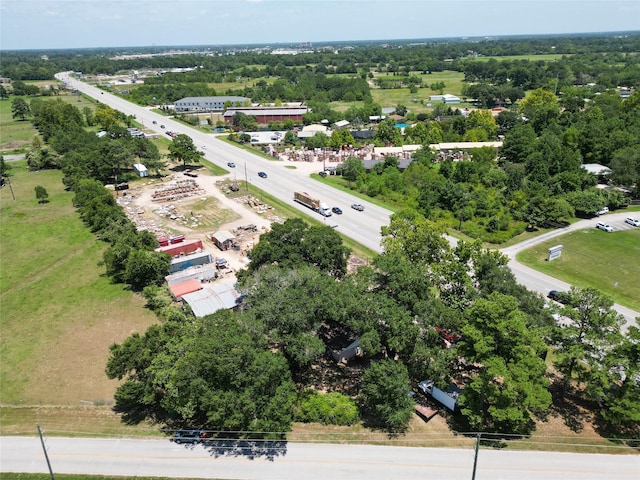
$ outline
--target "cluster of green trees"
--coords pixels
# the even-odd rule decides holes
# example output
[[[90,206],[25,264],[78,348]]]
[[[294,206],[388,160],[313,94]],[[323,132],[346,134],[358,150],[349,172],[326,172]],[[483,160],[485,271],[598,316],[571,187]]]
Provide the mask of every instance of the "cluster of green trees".
[[[107,274],[116,282],[129,284],[132,289],[138,291],[149,285],[161,285],[167,274],[171,257],[153,250],[158,247],[157,238],[149,231],[138,232],[136,226],[130,221],[121,207],[117,204],[112,192],[105,188],[98,180],[82,179],[75,184],[73,190],[75,194],[73,201],[84,223],[102,240],[110,245],[103,256]]]
[[[157,146],[148,139],[131,135],[124,126],[133,123],[131,118],[103,104],[98,104],[95,111],[87,107],[81,111],[75,106],[58,99],[53,100],[36,98],[29,103],[33,123],[42,137],[35,137],[27,156],[28,165],[30,169],[60,168],[64,174],[63,181],[71,190],[80,179],[96,179],[106,184],[121,182],[133,175],[132,167],[133,163],[143,163],[151,171],[159,171],[164,166]],[[98,125],[106,132],[104,136],[100,137],[96,135],[95,129],[87,129]],[[179,156],[188,160],[192,157]]]
[[[110,244],[103,257],[107,273],[115,282],[126,283],[134,290],[141,291],[147,286],[163,284],[171,257],[153,251],[158,245],[156,237],[149,232],[139,232],[116,202],[112,192],[104,187],[104,183],[124,181],[130,173],[131,165],[137,161],[144,163],[152,170],[163,167],[157,147],[147,139],[131,136],[121,124],[130,119],[108,107],[100,105],[93,111],[80,112],[77,107],[61,100],[43,100],[38,98],[31,101],[32,120],[41,135],[35,137],[27,154],[27,166],[33,170],[60,168],[64,174],[63,183],[75,193],[74,202],[84,223],[102,240]],[[103,127],[108,134],[101,138],[84,127],[96,123]],[[178,158],[188,159],[177,146],[173,154]],[[42,192],[35,191],[38,199],[42,198]]]
[[[341,424],[350,424],[365,416],[392,433],[405,431],[413,411],[413,401],[407,393],[419,381],[429,377],[444,389],[452,380],[464,387],[459,419],[472,430],[508,433],[530,433],[552,403],[551,384],[553,380],[564,395],[581,396],[602,422],[632,431],[640,416],[638,375],[639,329],[632,326],[627,334],[620,333],[621,317],[611,309],[611,299],[593,290],[571,290],[571,301],[561,312],[573,321],[568,328],[557,327],[542,298],[517,284],[502,255],[462,241],[451,249],[438,226],[411,209],[392,216],[390,225],[383,229],[384,254],[375,257],[370,265],[348,274],[344,266],[348,252],[330,227],[311,227],[301,220],[289,220],[265,234],[250,253],[250,267],[241,273],[237,287],[243,295],[242,310],[219,312],[203,319],[171,319],[112,347],[106,373],[124,381],[116,393],[116,408],[134,422],[146,418],[172,425],[194,425],[222,431],[286,433],[294,420]],[[365,358],[350,361],[363,368],[349,373],[350,382],[332,384],[329,395],[313,392],[319,358],[325,355],[330,337],[358,338]],[[435,326],[459,333],[462,339],[451,348],[445,348]],[[554,364],[560,376],[549,375],[545,359],[549,347],[556,351]]]
[[[540,89],[533,92],[521,103],[519,113],[504,110],[495,120],[488,111],[475,111],[466,116],[458,115],[444,120],[419,122],[405,129],[404,138],[391,120],[382,122],[375,134],[375,143],[381,145],[410,143],[423,145],[408,168],[400,171],[397,158],[390,157],[367,172],[358,158],[347,159],[338,173],[342,175],[344,185],[398,207],[411,206],[430,218],[459,229],[473,237],[499,243],[521,232],[528,226],[539,227],[565,224],[575,216],[590,216],[605,206],[613,209],[625,207],[630,200],[619,189],[596,189],[597,177],[582,168],[582,163],[600,163],[612,169],[611,181],[632,191],[632,195],[638,196],[640,181],[640,138],[639,91],[622,101],[617,94],[603,93],[578,109],[562,109],[552,92]],[[437,156],[428,148],[429,143],[494,140],[499,131],[505,132],[503,146],[499,151],[488,147],[469,150],[470,160],[455,161]]]

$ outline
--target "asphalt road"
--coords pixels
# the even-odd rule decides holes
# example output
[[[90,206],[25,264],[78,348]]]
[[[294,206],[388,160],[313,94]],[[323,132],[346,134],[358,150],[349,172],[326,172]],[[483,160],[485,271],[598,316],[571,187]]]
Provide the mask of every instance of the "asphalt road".
[[[285,162],[270,162],[261,157],[216,139],[214,135],[200,132],[177,122],[71,77],[66,73],[58,73],[55,77],[82,92],[128,115],[132,115],[147,128],[163,134],[168,130],[189,135],[204,153],[207,160],[225,169],[228,161],[236,163],[235,173],[238,177],[247,180],[269,194],[284,201],[288,201],[302,212],[318,219],[324,218],[293,201],[293,191],[303,191],[332,205],[343,206],[343,215],[335,215],[323,220],[328,225],[335,226],[343,234],[376,252],[381,252],[381,227],[389,224],[390,211],[306,177],[298,175],[287,169]],[[549,239],[580,228],[593,228],[597,220],[584,220],[564,229],[559,229],[502,250],[511,259],[509,264],[518,282],[530,289],[544,295],[550,290],[568,290],[571,285],[518,263],[515,259],[516,252]],[[617,304],[614,308],[625,317],[626,326],[633,324],[640,313]],[[615,227],[624,228],[625,213],[605,215],[599,218],[611,223],[616,222]],[[366,211],[359,212],[347,207],[355,202],[363,204]],[[259,170],[268,173],[266,180],[257,176]],[[452,244],[455,239],[447,237]]]
[[[352,480],[356,479],[379,480],[436,479],[467,480],[472,478],[474,449],[440,449],[379,446],[281,443],[272,449],[264,449],[262,444],[238,448],[177,445],[167,440],[93,439],[50,437],[46,439],[47,452],[54,473],[133,476],[152,476],[230,479],[283,480]],[[640,455],[607,455],[506,451],[481,448],[479,452],[476,476],[477,480],[517,479],[522,480],[545,480],[563,478],[575,480],[638,479],[640,470]],[[49,473],[39,438],[34,437],[0,437],[0,472]]]

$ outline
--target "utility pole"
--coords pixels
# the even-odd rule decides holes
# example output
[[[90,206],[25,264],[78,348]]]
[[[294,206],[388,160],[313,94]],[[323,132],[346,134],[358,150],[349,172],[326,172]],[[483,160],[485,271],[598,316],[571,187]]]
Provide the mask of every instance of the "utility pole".
[[[245,168],[245,181],[247,193],[249,190],[249,186],[247,174],[246,161],[244,166]]]
[[[472,480],[475,480],[476,476],[476,471],[478,455],[479,446],[481,435],[479,432],[476,437],[476,441],[474,459],[473,472],[472,476]]]
[[[44,453],[51,479],[51,480],[55,480],[54,474],[50,463],[48,455],[43,438],[43,433],[39,425],[40,424],[36,424],[39,435]]]
[[[15,201],[15,196],[12,187],[9,177],[10,176],[6,176],[5,179],[7,183],[9,186],[13,200]]]

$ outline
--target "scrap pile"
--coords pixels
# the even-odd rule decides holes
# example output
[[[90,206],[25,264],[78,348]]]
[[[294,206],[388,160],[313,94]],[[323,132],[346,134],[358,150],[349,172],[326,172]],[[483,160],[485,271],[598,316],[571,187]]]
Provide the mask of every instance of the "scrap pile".
[[[273,207],[266,204],[259,199],[250,195],[245,196],[239,197],[235,200],[241,203],[249,205],[253,209],[258,213],[265,213]]]
[[[205,193],[204,189],[199,186],[195,180],[191,179],[187,179],[183,180],[178,180],[166,186],[157,189],[152,195],[152,201],[156,202],[173,201],[198,195]]]

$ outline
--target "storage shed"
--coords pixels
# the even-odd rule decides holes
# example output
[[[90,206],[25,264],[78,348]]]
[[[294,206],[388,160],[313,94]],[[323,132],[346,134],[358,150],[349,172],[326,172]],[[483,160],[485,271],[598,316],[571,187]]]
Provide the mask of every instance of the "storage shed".
[[[137,163],[133,165],[133,168],[136,173],[139,177],[148,177],[149,175],[148,169],[145,165],[138,163]]]
[[[227,230],[220,230],[211,235],[211,239],[213,242],[220,250],[225,251],[233,247],[235,240],[235,236]]]

